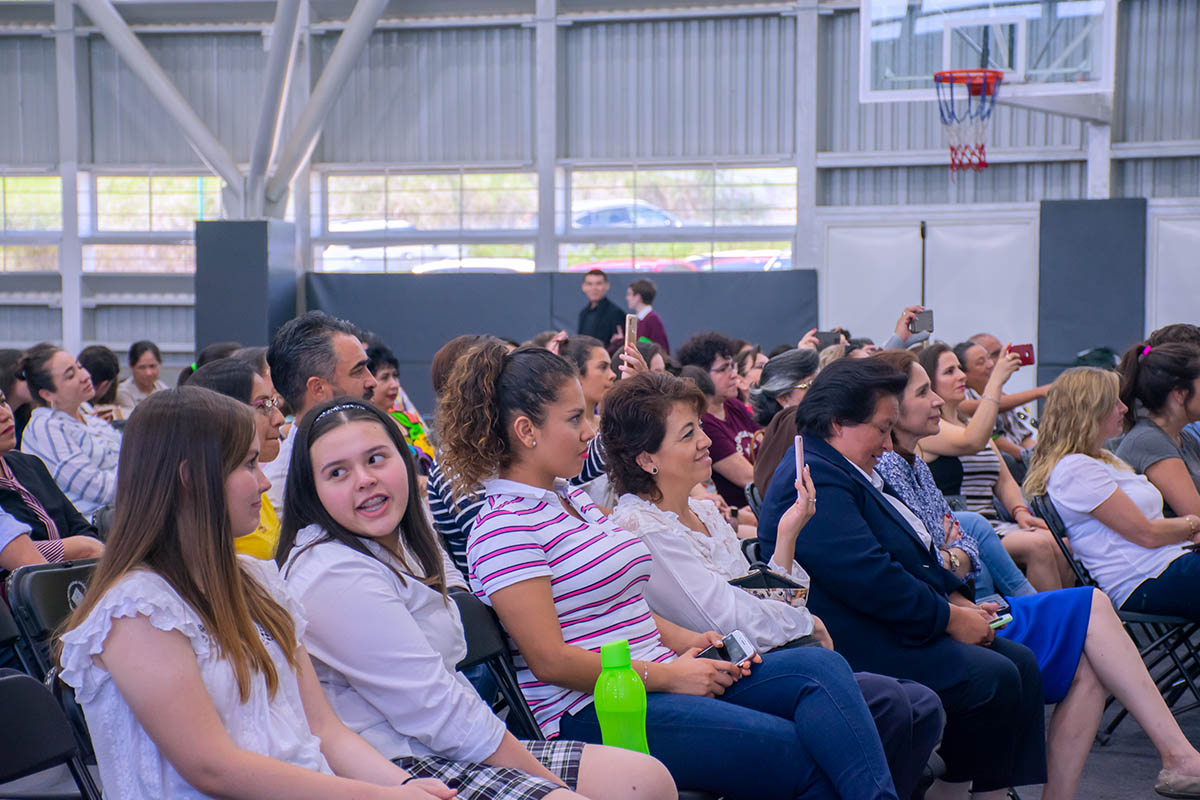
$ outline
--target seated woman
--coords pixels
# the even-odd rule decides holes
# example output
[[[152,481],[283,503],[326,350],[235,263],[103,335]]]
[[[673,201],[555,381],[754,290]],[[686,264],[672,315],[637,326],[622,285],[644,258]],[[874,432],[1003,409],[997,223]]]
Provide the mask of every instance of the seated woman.
[[[82,516],[89,518],[101,507],[112,502],[115,494],[121,435],[108,424],[84,412],[83,405],[95,395],[89,374],[71,354],[53,345],[41,344],[29,350],[21,362],[19,377],[27,382],[35,407],[21,443],[21,451],[41,459],[55,482]]]
[[[653,556],[653,570],[643,592],[651,611],[679,626],[695,630],[742,631],[760,652],[809,644],[835,649],[822,623],[805,608],[800,590],[789,602],[756,596],[728,583],[751,571],[735,533],[711,501],[690,498],[691,487],[710,478],[709,440],[700,428],[699,417],[706,403],[694,386],[668,375],[643,375],[623,382],[608,394],[602,423],[611,480],[622,493],[611,519],[625,530],[637,534]],[[855,677],[874,718],[899,796],[911,798],[941,731],[941,705],[933,691],[917,683],[858,672]],[[781,518],[772,569],[806,588],[809,578],[792,556],[796,537],[813,511],[815,500],[808,476],[797,483],[797,501]]]
[[[367,341],[367,366],[377,382],[370,399],[374,405],[392,418],[395,424],[399,425],[411,447],[415,448],[421,470],[427,472],[435,453],[427,433],[429,429],[416,407],[403,389],[398,379],[399,371],[399,362],[393,351],[377,337],[371,335]]]
[[[280,454],[280,431],[284,418],[278,407],[280,402],[268,377],[258,373],[245,361],[231,357],[210,362],[196,370],[189,380],[188,385],[212,390],[253,408],[258,440],[260,464],[273,462]],[[267,494],[263,492],[259,524],[254,532],[235,539],[235,549],[238,553],[266,560],[274,559],[280,532],[279,517]]]
[[[0,569],[9,570],[28,564],[99,557],[105,547],[96,537],[96,528],[81,515],[51,477],[44,463],[35,457],[15,451],[16,441],[12,411],[4,396],[0,393],[0,509],[17,524],[5,527],[9,536],[0,535]]]
[[[466,556],[468,536],[484,501],[483,486],[477,486],[470,492],[454,497],[450,482],[444,474],[439,460],[436,455],[428,476],[426,493],[434,528],[441,539],[445,550],[465,581],[470,579]],[[445,344],[435,354],[431,366],[433,391],[440,404],[451,371],[459,358],[471,348],[487,341],[502,341],[486,335],[467,334],[456,337]],[[578,474],[569,481],[573,485],[582,485],[593,481],[605,474],[603,450],[599,437],[595,437],[588,443],[588,456]]]
[[[1186,771],[1197,767],[1196,754],[1163,701],[1134,645],[1106,597],[1096,589],[1081,587],[1010,599],[1013,623],[998,630],[997,635],[1029,646],[1039,660],[1045,702],[1056,704],[1048,734],[1049,774],[1043,798],[1074,798],[1087,754],[1099,725],[1107,695],[1113,694],[1140,722],[1159,752],[1163,769],[1172,774],[1160,776],[1160,788],[1178,792],[1186,782],[1196,782]],[[936,532],[950,511],[940,492],[921,492],[914,487],[929,484],[927,467],[914,453],[921,438],[937,433],[937,412],[943,400],[932,391],[928,375],[909,352],[890,351],[875,357],[909,376],[897,422],[892,432],[894,450],[883,455],[876,469],[914,515],[913,528]]]
[[[1073,553],[1120,610],[1182,616],[1200,622],[1200,553],[1183,550],[1181,545],[1200,541],[1200,516],[1164,518],[1162,493],[1144,476],[1136,473],[1103,446],[1121,433],[1127,408],[1120,400],[1117,374],[1095,368],[1075,368],[1062,373],[1050,387],[1039,431],[1039,438],[1024,486],[1027,496],[1047,495],[1057,509],[1068,532]]]
[[[516,740],[455,667],[468,651],[456,605],[449,600],[440,546],[421,508],[413,457],[396,427],[382,413],[360,401],[333,400],[313,410],[300,425],[286,501],[285,527],[278,558],[289,590],[304,608],[308,623],[303,639],[325,691],[339,717],[382,753],[411,773],[443,780],[464,799],[509,796],[540,798],[595,797],[674,798],[673,782],[661,764],[639,753],[570,741],[524,742]]]
[[[754,483],[761,495],[765,495],[775,469],[792,442],[795,426],[794,421],[795,409],[802,400],[817,371],[819,357],[813,349],[792,349],[771,358],[762,369],[758,386],[750,390],[750,401],[758,424],[764,426],[762,437],[757,449],[753,471]]]
[[[738,398],[747,408],[751,407],[750,391],[758,385],[764,367],[769,359],[761,350],[759,345],[748,344],[739,349],[734,359],[737,366]]]
[[[471,533],[468,550],[473,590],[494,608],[516,647],[515,661],[523,691],[545,735],[599,743],[601,736],[591,693],[600,671],[600,646],[625,638],[647,689],[647,736],[652,753],[667,766],[678,785],[737,798],[855,797],[897,798],[879,737],[850,670],[838,654],[813,646],[771,653],[739,665],[695,656],[701,649],[722,639],[716,632],[697,633],[652,615],[641,592],[650,572],[650,554],[637,537],[618,528],[579,489],[571,489],[561,480],[578,473],[594,433],[586,422],[586,402],[573,365],[545,349],[520,349],[508,355],[500,344],[484,342],[459,359],[444,390],[460,402],[443,406],[438,421],[443,461],[457,491],[470,493],[482,480],[488,497]],[[755,764],[752,777],[734,765]]]
[[[932,383],[933,390],[944,402],[938,434],[921,440],[921,455],[927,461],[939,489],[946,495],[962,495],[968,511],[981,515],[992,525],[1012,560],[1023,566],[1030,584],[1038,591],[1055,590],[1074,583],[1074,575],[1044,522],[1029,511],[1020,490],[990,436],[998,405],[995,401],[1005,381],[1020,365],[1017,355],[1004,352],[994,369],[981,405],[966,425],[958,412],[965,397],[966,377],[954,352],[944,344],[936,343],[921,351],[920,362]],[[1001,522],[994,501],[999,501],[1017,523]]]
[[[1200,347],[1180,343],[1153,345],[1142,343],[1132,347],[1122,358],[1119,371],[1121,379],[1121,400],[1127,408],[1125,423],[1127,432],[1116,450],[1116,456],[1148,479],[1163,496],[1164,512],[1171,516],[1200,514],[1200,440],[1184,432],[1184,427],[1200,419]]]
[[[22,435],[31,415],[33,404],[27,383],[19,377],[20,363],[24,356],[24,351],[15,349],[0,349],[0,391],[6,398],[13,412],[16,438],[16,448],[20,446]]]
[[[923,537],[910,523],[899,500],[882,492],[883,482],[873,471],[880,455],[891,446],[891,432],[908,379],[885,363],[870,359],[840,359],[819,372],[795,416],[817,497],[816,510],[795,545],[795,556],[812,577],[809,608],[824,621],[838,647],[854,669],[918,681],[937,691],[947,716],[941,752],[946,765],[946,783],[971,784],[977,798],[1003,798],[1007,787],[1046,782],[1046,760],[1041,677],[1035,655],[1022,645],[996,638],[990,626],[996,607],[971,603],[969,589],[935,557],[928,531]],[[783,511],[794,504],[794,458],[782,459],[764,503],[758,531],[778,527]]]
[[[157,344],[148,340],[140,340],[131,345],[128,354],[128,362],[130,370],[130,377],[120,383],[117,393],[116,401],[121,411],[122,418],[127,418],[138,404],[155,392],[170,388],[159,378],[162,361],[162,356]]]
[[[120,367],[116,354],[103,345],[92,345],[81,350],[78,356],[78,363],[89,373],[96,393],[90,402],[90,413],[107,422],[124,419],[126,415],[117,404],[118,382]]]
[[[127,425],[110,546],[97,566],[85,596],[66,623],[61,652],[62,679],[73,687],[86,716],[107,797],[154,799],[214,796],[233,798],[452,798],[454,793],[437,780],[418,779],[387,760],[340,721],[325,698],[300,639],[306,630],[302,610],[289,596],[272,563],[234,556],[234,538],[250,534],[258,524],[260,497],[268,484],[257,465],[258,445],[251,409],[207,390],[188,387],[158,392],[141,403]]]

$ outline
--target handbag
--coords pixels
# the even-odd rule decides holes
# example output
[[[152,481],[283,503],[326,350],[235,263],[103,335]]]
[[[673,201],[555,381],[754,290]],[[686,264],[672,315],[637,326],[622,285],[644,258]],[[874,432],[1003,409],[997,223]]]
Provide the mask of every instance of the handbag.
[[[803,607],[806,603],[809,588],[787,576],[774,572],[760,565],[753,565],[749,573],[729,581],[730,585],[741,589],[758,598],[783,602],[792,607]]]

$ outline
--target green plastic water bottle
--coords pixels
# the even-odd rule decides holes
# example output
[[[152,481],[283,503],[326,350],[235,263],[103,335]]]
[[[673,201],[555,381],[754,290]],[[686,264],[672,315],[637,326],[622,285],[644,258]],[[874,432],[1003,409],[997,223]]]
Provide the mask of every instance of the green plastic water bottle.
[[[603,744],[648,754],[646,731],[646,714],[647,706],[645,686],[637,673],[632,667],[628,640],[623,639],[604,644],[601,648],[602,670],[598,678],[594,692],[595,709],[602,733]]]

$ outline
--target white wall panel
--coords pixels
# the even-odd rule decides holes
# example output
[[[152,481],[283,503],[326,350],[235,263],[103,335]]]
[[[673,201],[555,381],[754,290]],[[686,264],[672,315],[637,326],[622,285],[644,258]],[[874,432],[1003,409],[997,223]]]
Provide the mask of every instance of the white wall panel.
[[[835,325],[847,328],[855,335],[866,336],[882,342],[901,309],[908,305],[918,303],[920,296],[920,260],[921,242],[918,225],[891,226],[877,223],[832,223],[826,227],[824,235],[824,259],[820,277],[819,317],[823,330]]]
[[[1200,206],[1177,213],[1163,214],[1150,207],[1148,236],[1146,326],[1148,332],[1163,325],[1178,322],[1200,324],[1200,252]]]

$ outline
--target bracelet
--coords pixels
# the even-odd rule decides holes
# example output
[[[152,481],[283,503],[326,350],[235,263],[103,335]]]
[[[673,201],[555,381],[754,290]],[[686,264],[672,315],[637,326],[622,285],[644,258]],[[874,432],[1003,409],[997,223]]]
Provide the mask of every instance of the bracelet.
[[[1016,514],[1022,511],[1027,513],[1031,513],[1029,508],[1024,505],[1018,505],[1010,509],[1010,514],[1015,517]]]
[[[648,677],[649,661],[643,661],[643,685],[648,684]]]
[[[980,400],[989,400],[996,403],[998,406],[1000,403],[1000,399],[985,395],[980,396]]]
[[[416,775],[412,775],[401,782],[401,786],[405,785],[409,782],[415,780],[420,777]]]

